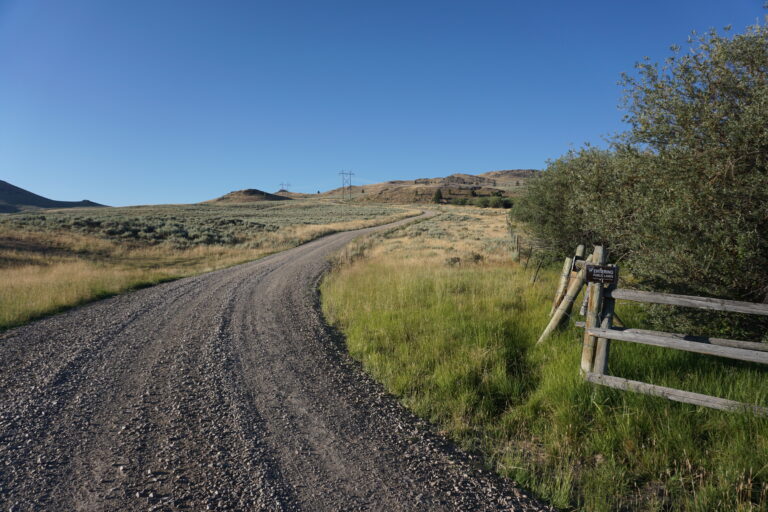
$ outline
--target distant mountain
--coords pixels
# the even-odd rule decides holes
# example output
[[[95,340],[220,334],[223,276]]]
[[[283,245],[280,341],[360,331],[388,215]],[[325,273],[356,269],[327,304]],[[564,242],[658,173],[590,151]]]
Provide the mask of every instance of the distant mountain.
[[[98,204],[88,200],[79,201],[77,202],[52,200],[28,191],[0,179],[0,213],[14,213],[16,212],[45,209],[88,207],[103,207],[104,205]]]
[[[245,190],[234,191],[215,199],[205,202],[212,203],[244,203],[262,201],[274,201],[291,200],[291,197],[273,194],[256,189],[243,189]]]

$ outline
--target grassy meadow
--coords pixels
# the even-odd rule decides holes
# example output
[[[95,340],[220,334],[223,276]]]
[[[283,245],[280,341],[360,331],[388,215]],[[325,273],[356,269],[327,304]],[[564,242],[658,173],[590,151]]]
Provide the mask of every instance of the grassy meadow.
[[[359,240],[340,255],[338,265],[321,286],[325,315],[345,333],[350,353],[363,362],[365,368],[416,413],[428,419],[465,448],[482,452],[488,465],[563,508],[596,511],[635,510],[691,510],[699,511],[768,510],[768,418],[716,411],[586,384],[578,376],[582,331],[570,325],[538,347],[534,343],[546,324],[560,269],[544,268],[532,285],[534,267],[512,262],[504,212],[483,209],[444,207],[440,216]],[[767,368],[756,365],[614,341],[608,371],[615,375],[763,405],[768,404]],[[617,312],[630,327],[643,327],[643,305],[618,303]]]
[[[326,234],[393,221],[418,212],[399,207],[350,205],[327,201],[285,201],[242,204],[216,205],[205,204],[76,209],[2,215],[0,221],[0,330],[89,301],[139,287],[234,265],[287,249]]]

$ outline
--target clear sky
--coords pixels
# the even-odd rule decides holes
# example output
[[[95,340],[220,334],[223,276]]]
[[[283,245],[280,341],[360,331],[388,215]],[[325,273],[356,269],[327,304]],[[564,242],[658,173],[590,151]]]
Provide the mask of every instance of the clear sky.
[[[659,62],[669,55],[670,44],[684,44],[691,30],[703,31],[731,24],[738,33],[764,17],[763,0],[526,1],[388,1],[107,0],[0,0],[0,179],[57,200],[89,199],[111,205],[198,202],[244,187],[275,191],[288,181],[293,191],[314,192],[340,186],[339,170],[353,170],[353,184],[515,168],[544,168],[546,160],[622,129],[618,78],[646,55]]]

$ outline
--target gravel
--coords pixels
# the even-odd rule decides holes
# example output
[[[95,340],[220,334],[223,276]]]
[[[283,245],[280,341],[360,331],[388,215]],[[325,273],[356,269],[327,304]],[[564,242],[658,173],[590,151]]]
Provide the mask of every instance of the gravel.
[[[159,510],[310,510],[552,510],[506,480],[484,471],[473,456],[464,453],[406,410],[346,354],[343,339],[325,324],[319,307],[317,285],[328,265],[328,257],[355,237],[374,229],[335,234],[258,261],[129,293],[63,313],[0,335],[0,510]]]

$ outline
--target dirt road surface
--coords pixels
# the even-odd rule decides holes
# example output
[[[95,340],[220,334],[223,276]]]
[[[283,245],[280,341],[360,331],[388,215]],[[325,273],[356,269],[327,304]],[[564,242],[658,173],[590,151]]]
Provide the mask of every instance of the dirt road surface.
[[[316,287],[331,254],[367,230],[335,234],[258,261],[117,296],[7,332],[0,337],[0,496],[3,510],[97,511],[140,510],[375,510],[388,511],[455,510],[546,510],[544,506],[503,480],[479,469],[476,463],[405,410],[346,355],[342,339],[323,323]]]

